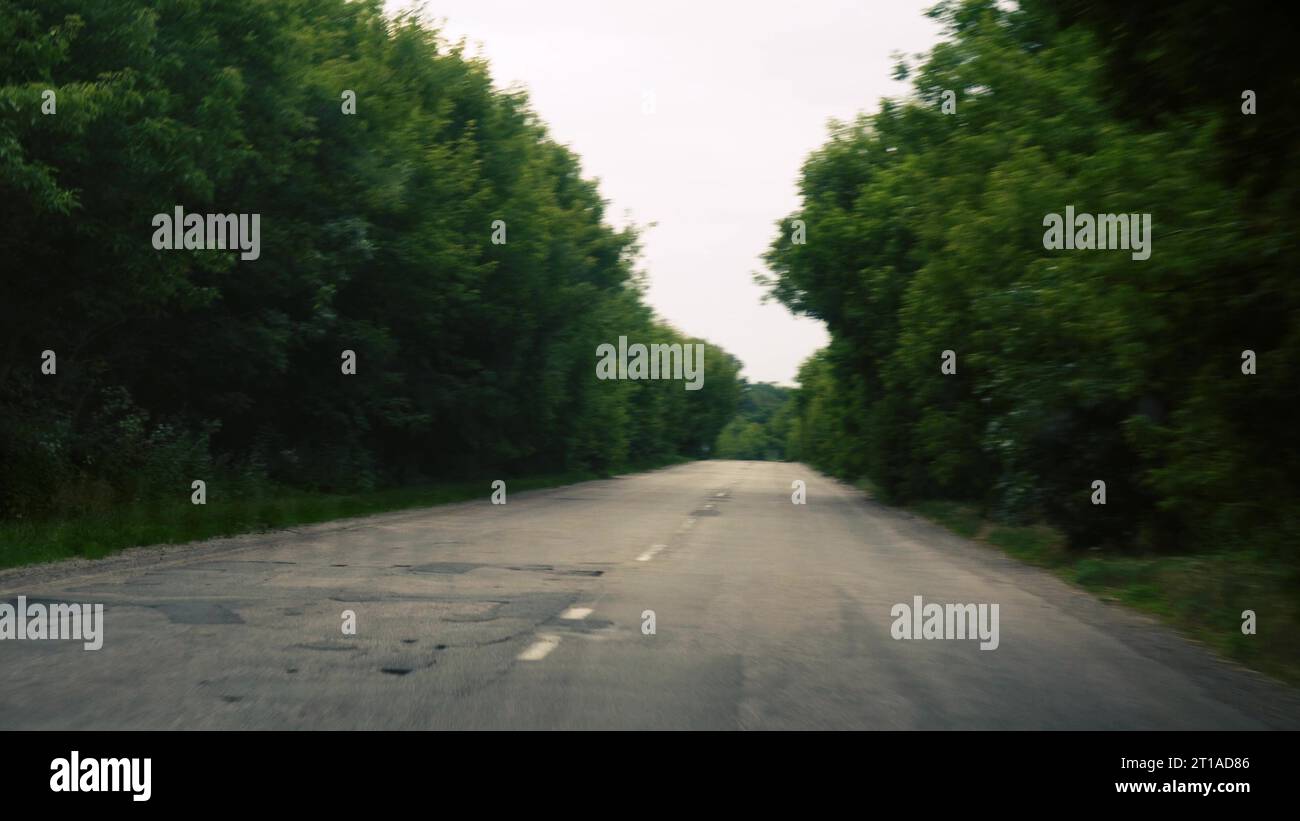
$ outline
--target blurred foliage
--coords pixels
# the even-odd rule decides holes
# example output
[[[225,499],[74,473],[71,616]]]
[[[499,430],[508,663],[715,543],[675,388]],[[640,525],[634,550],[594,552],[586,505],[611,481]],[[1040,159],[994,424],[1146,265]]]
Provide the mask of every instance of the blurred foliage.
[[[802,366],[786,454],[843,477],[867,477],[886,500],[970,500],[1002,521],[1049,520],[1076,545],[1178,552],[1229,549],[1294,562],[1300,557],[1300,432],[1289,417],[1300,394],[1300,293],[1296,286],[1298,222],[1295,99],[1298,62],[1278,59],[1288,28],[1267,26],[1235,7],[1202,18],[1158,4],[968,0],[940,4],[931,13],[946,26],[946,37],[916,64],[899,66],[914,92],[850,123],[833,123],[829,140],[806,160],[800,180],[802,208],[783,221],[766,257],[772,276],[759,278],[789,309],[826,321],[833,342]],[[1151,259],[1135,262],[1126,251],[1053,252],[1043,249],[1043,217],[1069,206],[1088,213],[1152,213]],[[1256,116],[1241,113],[1241,91],[1262,89]],[[1091,481],[1107,481],[1107,505],[1091,505]],[[957,352],[957,374],[940,374],[941,352]],[[791,243],[793,219],[807,222],[807,244]],[[1242,375],[1242,351],[1258,354],[1257,374]],[[956,114],[940,110],[944,90],[956,92]],[[1205,23],[1226,17],[1222,31]]]
[[[486,66],[412,17],[384,18],[380,0],[0,0],[0,363],[0,517],[77,514],[163,494],[188,498],[190,479],[221,474],[227,494],[257,497],[267,481],[334,493],[481,475],[610,470],[705,453],[736,408],[738,362],[709,346],[702,391],[685,391],[681,381],[601,382],[595,378],[595,347],[625,335],[639,342],[693,342],[657,320],[644,302],[634,267],[639,252],[635,230],[614,230],[604,219],[605,204],[571,152],[551,140],[523,93],[494,89]],[[231,252],[154,250],[151,218],[181,204],[187,213],[260,213],[262,257],[242,262]],[[57,353],[58,376],[40,375],[41,351]],[[357,352],[357,375],[339,372],[344,349]],[[41,114],[42,91],[57,93],[57,115]],[[492,222],[507,223],[507,243],[491,244]],[[343,90],[356,91],[356,114],[341,112]]]
[[[720,432],[714,451],[715,457],[727,459],[780,461],[784,459],[792,408],[789,403],[791,393],[789,389],[770,383],[749,383],[742,380],[739,404],[736,414]]]

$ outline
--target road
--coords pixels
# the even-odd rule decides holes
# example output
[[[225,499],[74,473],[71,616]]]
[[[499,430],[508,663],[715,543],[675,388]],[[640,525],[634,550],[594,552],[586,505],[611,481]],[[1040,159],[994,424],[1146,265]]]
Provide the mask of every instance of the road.
[[[0,573],[0,597],[105,603],[104,647],[93,652],[72,641],[0,641],[0,728],[75,729],[352,728],[1069,729],[1300,728],[1297,692],[1219,659],[1156,623],[907,514],[872,502],[856,490],[797,464],[713,461],[510,496],[503,506],[484,500],[179,547],[136,549],[99,562],[80,561]],[[977,640],[895,640],[890,609],[919,595],[927,602],[999,604],[999,646],[982,651]],[[806,482],[806,505],[791,503],[793,480]],[[356,635],[343,633],[343,611],[355,612]],[[645,633],[645,611],[654,611],[654,633]]]

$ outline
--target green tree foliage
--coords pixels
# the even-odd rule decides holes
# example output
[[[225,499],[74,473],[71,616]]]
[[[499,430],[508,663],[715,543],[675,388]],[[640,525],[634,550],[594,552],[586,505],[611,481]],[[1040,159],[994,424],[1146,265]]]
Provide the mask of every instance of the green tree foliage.
[[[741,381],[739,405],[735,415],[721,431],[714,449],[714,455],[719,458],[749,460],[784,460],[786,451],[787,439],[791,419],[790,390],[771,383],[750,383]]]
[[[644,302],[634,267],[639,252],[634,230],[614,230],[604,220],[605,204],[571,152],[552,141],[523,94],[494,89],[486,66],[411,17],[385,19],[380,0],[139,0],[0,0],[0,255],[0,516],[42,516],[97,499],[106,503],[188,490],[188,479],[210,469],[321,489],[349,489],[500,472],[618,468],[704,454],[735,408],[738,362],[711,346],[702,391],[685,391],[682,382],[597,381],[595,347],[623,335],[644,343],[692,341],[656,320]],[[151,218],[181,205],[187,213],[260,213],[261,259],[241,262],[229,251],[155,251]],[[48,348],[58,354],[57,376],[40,374],[40,354]],[[356,375],[341,374],[342,351],[356,351]],[[40,111],[45,89],[57,93],[57,114]],[[506,243],[491,242],[493,221],[506,223]],[[355,114],[343,113],[344,91],[356,92]]]
[[[1285,455],[1300,451],[1300,434],[1289,418],[1300,390],[1300,291],[1292,284],[1298,260],[1295,163],[1273,171],[1289,184],[1270,186],[1231,168],[1241,146],[1226,136],[1238,129],[1249,138],[1273,121],[1242,115],[1240,92],[1194,78],[1215,75],[1213,61],[1191,76],[1178,74],[1187,44],[1172,45],[1195,24],[1138,32],[1119,5],[1154,25],[1135,4],[1024,3],[1017,7],[972,0],[935,7],[948,36],[918,64],[898,67],[914,84],[910,99],[882,101],[878,113],[833,126],[829,141],[806,160],[801,179],[802,209],[783,221],[767,256],[770,292],[792,310],[825,320],[834,341],[801,371],[788,453],[842,476],[868,476],[886,497],[901,500],[941,497],[979,501],[1004,518],[1047,517],[1082,545],[1121,543],[1168,549],[1244,548],[1293,557],[1300,532],[1300,478]],[[1150,260],[1134,261],[1126,251],[1051,251],[1043,249],[1043,217],[1069,206],[1091,213],[1151,213],[1154,236]],[[1163,76],[1184,79],[1175,102],[1155,101],[1157,116],[1132,116],[1134,91],[1145,79],[1113,70],[1120,57],[1158,62]],[[1297,134],[1294,129],[1266,139],[1276,157],[1295,157]],[[1096,32],[1119,26],[1129,35],[1110,49]],[[1107,481],[1107,505],[1091,505],[1090,484]],[[1268,84],[1290,88],[1296,65],[1288,63]],[[807,244],[790,242],[795,217],[807,223]],[[957,352],[957,374],[939,371],[944,350]],[[1242,351],[1258,354],[1258,373],[1242,374]],[[1283,32],[1250,27],[1270,50]],[[1211,51],[1205,56],[1237,67],[1238,52]],[[956,113],[942,112],[944,91],[955,91]]]

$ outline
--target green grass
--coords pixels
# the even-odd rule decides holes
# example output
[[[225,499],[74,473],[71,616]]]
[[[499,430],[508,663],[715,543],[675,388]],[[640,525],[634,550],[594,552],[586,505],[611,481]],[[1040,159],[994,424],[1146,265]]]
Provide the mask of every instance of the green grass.
[[[969,506],[945,501],[929,501],[917,503],[913,508],[914,511],[964,537],[971,538],[978,536],[983,523],[977,512]]]
[[[1051,570],[1062,578],[1106,600],[1118,602],[1154,616],[1228,658],[1291,683],[1300,685],[1300,571],[1243,551],[1193,556],[1107,554],[1096,550],[1068,550],[1064,536],[1048,526],[1004,526],[985,521],[976,506],[946,501],[934,501],[915,504],[909,509],[965,537],[990,545],[1021,561]],[[1241,612],[1254,609],[1257,618],[1256,635],[1243,635]]]
[[[63,519],[0,522],[0,569],[77,557],[100,558],[127,547],[160,544],[175,544],[322,522],[338,519],[490,497],[491,479],[473,481],[424,485],[349,494],[320,493],[281,488],[259,498],[223,500],[221,483],[215,482],[208,485],[206,506],[190,504],[188,488],[183,499],[167,504],[157,502],[118,507],[95,514]],[[557,486],[597,478],[590,473],[561,473],[507,478],[507,493]]]

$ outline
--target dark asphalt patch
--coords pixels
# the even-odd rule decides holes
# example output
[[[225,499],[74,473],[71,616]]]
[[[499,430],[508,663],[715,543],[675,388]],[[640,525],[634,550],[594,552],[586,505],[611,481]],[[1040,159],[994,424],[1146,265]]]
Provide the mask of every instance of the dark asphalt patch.
[[[551,565],[523,565],[521,566],[509,566],[507,569],[514,571],[529,572],[541,572],[556,575],[573,576],[596,577],[603,576],[604,570],[564,569],[557,569]]]
[[[483,564],[458,562],[437,562],[416,566],[411,568],[411,572],[422,573],[445,574],[463,574],[483,566]]]
[[[161,604],[146,605],[164,613],[170,622],[178,624],[243,624],[244,620],[234,611],[221,604],[209,602],[174,602]]]
[[[354,651],[360,648],[354,644],[311,643],[309,644],[297,644],[292,646],[296,648],[320,651]]]

